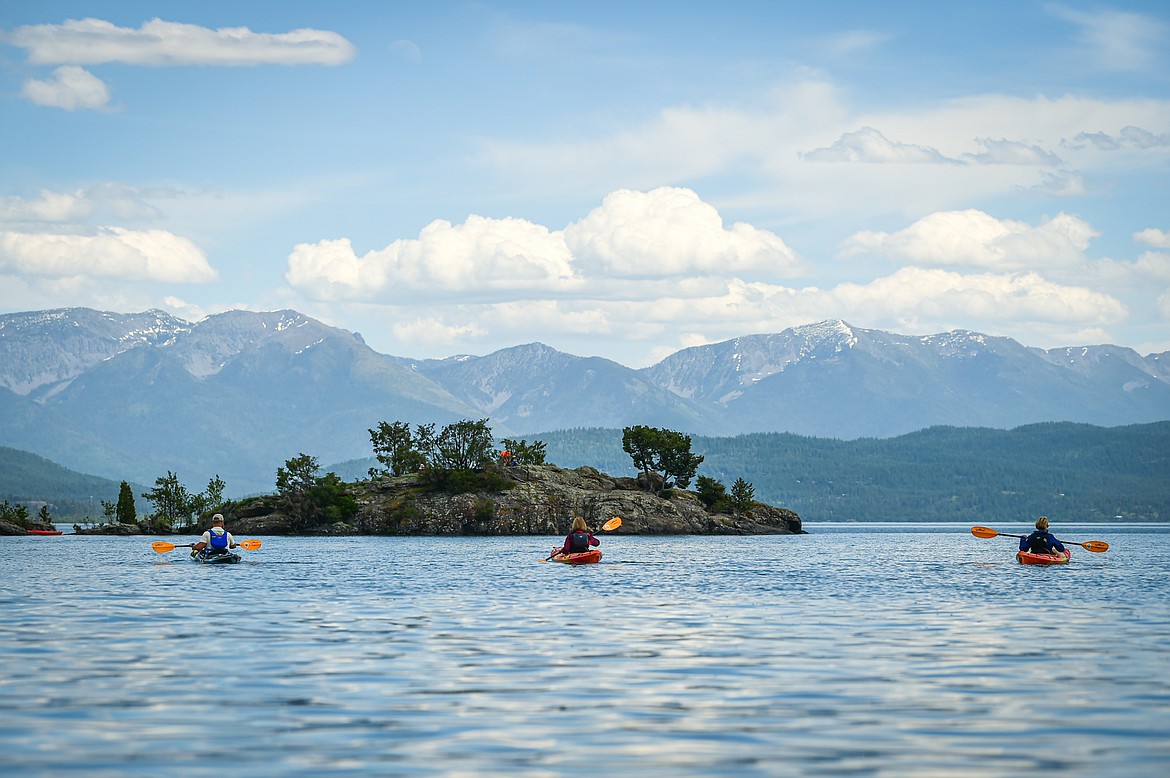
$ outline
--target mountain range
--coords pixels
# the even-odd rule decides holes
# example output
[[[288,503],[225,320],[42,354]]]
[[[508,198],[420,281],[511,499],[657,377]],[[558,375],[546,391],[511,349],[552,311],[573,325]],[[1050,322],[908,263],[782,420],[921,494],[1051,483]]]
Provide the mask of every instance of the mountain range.
[[[1072,421],[1107,427],[1170,420],[1170,352],[1142,356],[1130,349],[1108,345],[1039,350],[1005,338],[964,331],[917,337],[853,327],[842,321],[829,321],[682,350],[649,367],[636,370],[602,358],[573,356],[535,342],[482,355],[416,360],[377,353],[358,334],[330,326],[294,311],[228,311],[193,323],[156,310],[131,315],[74,308],[0,315],[0,444],[37,454],[80,472],[146,484],[172,470],[196,492],[215,474],[227,481],[229,495],[272,490],[277,467],[302,452],[325,464],[371,455],[368,429],[383,421],[446,424],[456,420],[487,418],[497,436],[521,437],[580,427],[617,428],[641,423],[711,437],[776,431],[836,439],[887,438],[936,425],[1006,428],[1044,421]]]

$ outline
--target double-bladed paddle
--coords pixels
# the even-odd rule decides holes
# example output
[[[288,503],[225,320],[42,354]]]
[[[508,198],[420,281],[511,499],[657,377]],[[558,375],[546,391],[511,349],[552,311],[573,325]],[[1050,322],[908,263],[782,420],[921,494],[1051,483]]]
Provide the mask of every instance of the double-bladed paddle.
[[[976,526],[971,528],[971,531],[974,536],[987,539],[1002,536],[1017,538],[1024,538],[1029,536],[1006,533],[1001,533],[987,527]],[[1103,541],[1093,540],[1080,543],[1060,540],[1061,544],[1077,545],[1091,552],[1100,553],[1108,550],[1109,544]]]
[[[178,548],[192,548],[197,544],[180,544],[178,545],[164,541],[157,541],[152,543],[152,547],[155,552],[162,553],[168,552]],[[249,550],[256,550],[262,547],[262,542],[258,539],[249,539],[241,542],[232,547],[240,547]]]
[[[600,531],[610,531],[616,529],[621,526],[623,520],[619,517],[614,517],[601,526]],[[551,560],[560,551],[555,551],[548,557],[538,561],[546,562]]]

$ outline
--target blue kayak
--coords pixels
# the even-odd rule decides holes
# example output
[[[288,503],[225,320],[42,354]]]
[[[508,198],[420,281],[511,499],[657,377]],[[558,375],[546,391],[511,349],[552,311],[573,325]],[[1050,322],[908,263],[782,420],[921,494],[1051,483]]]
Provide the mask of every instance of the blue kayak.
[[[208,564],[235,564],[241,562],[242,558],[241,555],[231,552],[211,554],[206,549],[199,551],[191,551],[191,559],[197,563]]]

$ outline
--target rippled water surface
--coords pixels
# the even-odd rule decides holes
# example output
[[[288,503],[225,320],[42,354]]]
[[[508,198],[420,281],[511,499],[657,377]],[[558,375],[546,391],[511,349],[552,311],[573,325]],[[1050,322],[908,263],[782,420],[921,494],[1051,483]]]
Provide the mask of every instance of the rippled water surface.
[[[553,538],[268,538],[238,566],[193,565],[181,551],[156,555],[147,537],[0,537],[0,773],[25,775],[746,776],[1016,776],[1039,770],[1062,776],[1165,776],[1170,744],[1170,527],[1058,527],[1061,538],[1108,541],[1113,548],[1101,555],[1075,548],[1071,565],[1033,569],[1015,564],[1013,538],[975,539],[965,526],[817,526],[801,537],[689,538],[603,537],[604,561],[588,568],[541,562]]]

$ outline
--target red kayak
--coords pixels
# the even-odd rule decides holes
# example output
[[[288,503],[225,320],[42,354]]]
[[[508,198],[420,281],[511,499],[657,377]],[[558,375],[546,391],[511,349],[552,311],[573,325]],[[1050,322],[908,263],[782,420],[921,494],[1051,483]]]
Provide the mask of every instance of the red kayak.
[[[1071,556],[1071,550],[1065,549],[1063,553],[1049,554],[1039,554],[1026,551],[1019,551],[1016,556],[1020,564],[1033,565],[1052,565],[1067,564]]]
[[[61,535],[64,533],[62,531],[58,531],[40,530],[31,529],[27,530],[28,534],[35,535]]]
[[[584,552],[566,554],[558,553],[551,557],[551,561],[559,562],[567,564],[578,565],[599,563],[603,553],[598,549],[592,549]]]

